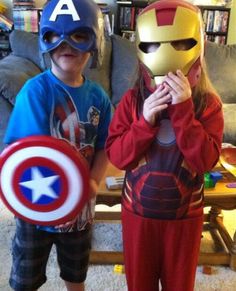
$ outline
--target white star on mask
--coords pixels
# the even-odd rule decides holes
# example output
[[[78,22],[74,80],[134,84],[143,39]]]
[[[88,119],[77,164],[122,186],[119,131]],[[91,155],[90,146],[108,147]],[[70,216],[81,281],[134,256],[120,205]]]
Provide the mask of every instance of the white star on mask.
[[[58,196],[54,191],[51,186],[54,182],[59,176],[57,175],[46,177],[43,176],[37,167],[33,167],[31,170],[31,174],[32,180],[27,181],[19,183],[21,185],[32,190],[32,203],[35,203],[44,195],[54,199],[58,198]]]

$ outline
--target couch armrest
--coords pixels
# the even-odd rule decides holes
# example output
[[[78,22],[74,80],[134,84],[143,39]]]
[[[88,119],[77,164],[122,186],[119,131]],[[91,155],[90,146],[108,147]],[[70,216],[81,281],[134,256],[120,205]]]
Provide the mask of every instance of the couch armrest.
[[[28,32],[18,30],[14,30],[10,33],[9,40],[12,52],[13,55],[25,58],[32,62],[36,65],[42,70],[46,69],[45,68],[45,65],[44,60],[42,56],[42,54],[39,50],[39,38],[37,34],[35,34]]]
[[[41,72],[39,68],[33,63],[25,58],[19,57],[13,55],[9,55],[0,61],[0,94],[11,103],[14,104],[15,102],[15,98],[17,94],[26,81],[30,78]]]
[[[227,143],[230,143],[236,145],[236,102],[233,104],[223,104],[224,122],[224,130],[223,141]]]
[[[230,45],[220,45],[213,42],[207,41],[205,49],[205,58],[208,71],[210,79],[219,94],[221,98],[223,103],[236,103],[236,75],[235,71],[236,65],[236,44]]]
[[[0,114],[1,118],[0,123],[0,154],[1,152],[5,146],[3,143],[3,138],[5,133],[6,127],[8,123],[8,120],[10,116],[12,109],[13,106],[5,99],[4,99],[2,95],[0,93]]]

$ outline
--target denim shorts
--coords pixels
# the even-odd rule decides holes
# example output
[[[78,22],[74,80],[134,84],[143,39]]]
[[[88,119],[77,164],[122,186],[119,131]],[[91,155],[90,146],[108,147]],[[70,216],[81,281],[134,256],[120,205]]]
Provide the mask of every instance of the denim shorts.
[[[20,291],[28,291],[37,289],[46,282],[46,266],[52,246],[55,245],[57,255],[57,259],[60,271],[60,277],[66,281],[76,283],[81,283],[85,281],[87,273],[89,261],[89,256],[91,248],[91,225],[88,225],[87,229],[78,232],[62,233],[53,233],[39,230],[33,225],[16,218],[16,232],[12,244],[12,254],[13,260],[10,278],[9,282],[11,287],[15,290]]]

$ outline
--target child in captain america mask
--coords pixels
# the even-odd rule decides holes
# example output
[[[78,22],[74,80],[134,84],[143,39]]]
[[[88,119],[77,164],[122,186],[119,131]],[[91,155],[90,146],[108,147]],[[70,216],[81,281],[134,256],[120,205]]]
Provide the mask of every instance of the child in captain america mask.
[[[126,278],[129,291],[150,291],[159,290],[159,284],[164,291],[193,291],[199,251],[203,220],[204,180],[204,172],[211,170],[218,160],[221,147],[223,128],[222,106],[219,98],[210,84],[204,68],[204,41],[202,21],[199,9],[193,5],[181,0],[161,0],[146,7],[137,18],[136,35],[136,45],[140,71],[135,87],[127,91],[116,109],[109,128],[109,133],[106,143],[106,151],[111,162],[117,167],[126,171],[122,195],[122,220],[124,255]]]
[[[107,160],[104,150],[104,146],[111,117],[111,104],[108,96],[101,87],[83,76],[83,70],[92,54],[95,63],[100,60],[99,55],[102,48],[103,32],[103,18],[99,7],[91,0],[51,0],[46,5],[43,10],[40,22],[40,48],[43,53],[49,53],[51,60],[51,68],[28,81],[20,91],[11,117],[5,137],[5,142],[9,144],[23,137],[39,135],[49,135],[68,140],[84,157],[90,168],[90,199],[76,219],[56,227],[50,226],[35,226],[16,217],[16,232],[13,242],[13,263],[10,280],[11,287],[15,290],[36,290],[46,282],[46,265],[53,244],[55,243],[61,278],[65,281],[66,289],[83,291],[88,267],[91,244],[91,227],[94,216],[95,198],[98,187],[107,165]]]

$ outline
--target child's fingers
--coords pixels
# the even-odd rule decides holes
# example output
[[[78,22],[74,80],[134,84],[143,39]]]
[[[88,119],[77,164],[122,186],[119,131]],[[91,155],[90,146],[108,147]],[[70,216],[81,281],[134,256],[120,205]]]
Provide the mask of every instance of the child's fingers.
[[[162,85],[158,87],[156,91],[153,92],[145,101],[150,104],[151,104],[157,100],[167,95],[168,94],[168,90],[167,86],[164,86]]]

